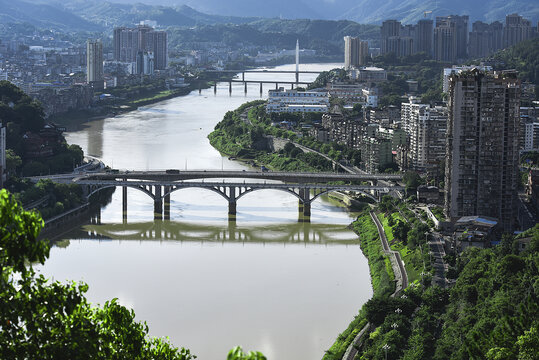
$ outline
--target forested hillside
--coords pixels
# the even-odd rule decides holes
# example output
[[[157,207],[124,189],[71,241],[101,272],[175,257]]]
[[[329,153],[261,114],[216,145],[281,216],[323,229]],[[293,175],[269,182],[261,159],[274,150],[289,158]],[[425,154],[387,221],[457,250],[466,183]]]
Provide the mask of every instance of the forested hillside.
[[[527,80],[535,84],[536,86],[539,85],[539,38],[532,39],[522,42],[510,48],[502,50],[492,56],[489,60],[495,62],[495,67],[501,69],[516,69],[519,73],[521,79]]]
[[[495,360],[510,359],[531,360],[539,357],[539,224],[515,238],[509,235],[505,236],[500,245],[490,249],[469,248],[456,259],[446,258],[453,266],[450,273],[456,280],[454,286],[448,290],[435,287],[412,286],[405,291],[405,297],[414,303],[415,311],[403,309],[402,313],[393,311],[390,299],[382,297],[372,299],[365,306],[367,319],[376,327],[361,348],[361,359],[383,359],[387,350],[387,358],[413,360],[480,359]],[[519,252],[518,239],[528,239],[527,249]]]

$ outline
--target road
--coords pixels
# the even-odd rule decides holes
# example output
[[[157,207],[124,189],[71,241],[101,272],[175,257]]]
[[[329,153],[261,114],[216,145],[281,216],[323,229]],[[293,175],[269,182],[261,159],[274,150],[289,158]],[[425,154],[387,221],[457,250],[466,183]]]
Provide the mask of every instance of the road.
[[[428,242],[429,248],[430,260],[434,270],[434,274],[432,280],[432,285],[437,285],[443,288],[447,287],[446,286],[446,279],[445,274],[447,270],[447,265],[444,261],[443,258],[445,255],[444,245],[443,247],[444,241],[442,235],[436,232],[429,233],[431,238]]]

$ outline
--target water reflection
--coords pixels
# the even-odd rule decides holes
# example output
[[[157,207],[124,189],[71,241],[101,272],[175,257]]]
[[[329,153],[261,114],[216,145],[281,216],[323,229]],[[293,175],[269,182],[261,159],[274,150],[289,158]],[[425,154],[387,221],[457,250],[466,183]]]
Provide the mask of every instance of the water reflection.
[[[69,233],[65,236],[74,240],[84,239],[89,240],[99,240],[148,241],[152,240],[159,241],[229,242],[258,243],[302,243],[306,245],[318,244],[358,244],[357,237],[346,228],[341,225],[301,223],[284,226],[280,224],[275,224],[252,226],[238,226],[235,221],[227,224],[217,225],[188,222],[164,221],[157,221],[128,223],[124,224],[114,223],[105,224],[97,223],[88,224]]]

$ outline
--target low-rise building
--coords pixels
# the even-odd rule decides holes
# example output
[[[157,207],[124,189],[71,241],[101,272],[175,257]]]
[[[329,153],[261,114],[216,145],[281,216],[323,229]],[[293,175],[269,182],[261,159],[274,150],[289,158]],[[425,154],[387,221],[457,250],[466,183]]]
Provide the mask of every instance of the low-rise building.
[[[327,91],[308,91],[286,90],[281,88],[277,90],[270,90],[269,95],[268,102],[266,106],[267,113],[278,112],[328,112],[329,106],[329,96]]]
[[[384,167],[389,164],[392,163],[393,159],[391,148],[391,141],[387,139],[382,139],[374,137],[366,137],[362,139],[361,146],[361,155],[365,171],[372,173],[377,173]]]
[[[360,84],[352,84],[336,82],[329,82],[326,87],[330,97],[335,97],[344,99],[346,103],[352,104],[355,103],[360,103],[364,101],[364,97],[363,92],[364,86]]]
[[[428,204],[437,204],[441,202],[442,198],[440,194],[439,188],[435,186],[419,185],[416,191],[417,199],[418,202]]]
[[[492,217],[480,216],[466,216],[458,219],[454,224],[453,240],[457,251],[460,252],[471,246],[482,248],[486,248],[496,243],[496,239],[499,234],[498,220]]]
[[[398,147],[407,144],[407,135],[405,131],[401,129],[388,128],[384,127],[378,127],[378,137],[390,140],[391,144],[392,151],[397,151]]]
[[[382,82],[387,81],[387,73],[385,69],[376,67],[361,67],[363,68],[349,70],[349,74],[352,79],[361,82],[371,83]]]
[[[349,117],[345,117],[341,112],[333,112],[322,115],[322,127],[327,130],[329,141],[333,141],[353,148],[358,149],[361,135],[361,124],[357,119],[353,119]]]

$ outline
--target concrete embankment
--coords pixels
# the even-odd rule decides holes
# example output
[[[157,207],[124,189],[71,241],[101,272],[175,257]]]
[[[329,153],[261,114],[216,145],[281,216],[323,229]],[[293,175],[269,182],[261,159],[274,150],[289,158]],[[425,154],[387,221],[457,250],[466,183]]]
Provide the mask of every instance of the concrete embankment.
[[[46,220],[45,221],[45,225],[40,235],[41,236],[54,237],[60,235],[70,228],[79,224],[83,218],[87,217],[90,213],[90,203],[86,203],[82,205]]]

